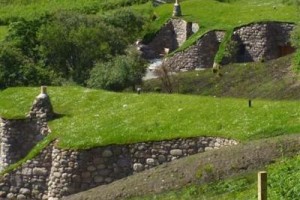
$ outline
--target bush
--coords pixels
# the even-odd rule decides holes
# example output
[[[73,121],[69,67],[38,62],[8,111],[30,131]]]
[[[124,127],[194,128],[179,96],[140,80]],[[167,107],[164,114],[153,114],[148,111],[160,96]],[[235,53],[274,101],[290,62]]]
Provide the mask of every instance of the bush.
[[[135,85],[140,84],[144,75],[146,70],[146,66],[144,60],[142,60],[140,56],[137,52],[133,50],[129,50],[126,55],[117,56],[112,60],[108,62],[102,63],[97,63],[95,67],[91,70],[90,77],[88,81],[88,86],[94,88],[99,88],[108,90],[119,91],[131,86],[135,89]]]

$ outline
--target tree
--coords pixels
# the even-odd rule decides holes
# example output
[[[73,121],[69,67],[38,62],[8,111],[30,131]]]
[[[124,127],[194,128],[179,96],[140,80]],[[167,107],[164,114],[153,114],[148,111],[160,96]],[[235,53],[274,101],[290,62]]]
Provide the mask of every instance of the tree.
[[[106,61],[110,57],[123,52],[126,46],[122,31],[111,26],[103,22],[99,17],[83,15],[71,12],[59,12],[51,18],[49,23],[46,24],[39,30],[38,39],[40,43],[40,53],[45,62],[45,64],[50,66],[67,79],[71,79],[77,83],[84,85],[89,76],[89,72],[97,61]]]
[[[4,88],[12,86],[29,86],[45,84],[51,84],[51,76],[49,71],[37,64],[36,64],[30,59],[24,55],[21,49],[8,42],[7,42],[0,45],[0,88]]]

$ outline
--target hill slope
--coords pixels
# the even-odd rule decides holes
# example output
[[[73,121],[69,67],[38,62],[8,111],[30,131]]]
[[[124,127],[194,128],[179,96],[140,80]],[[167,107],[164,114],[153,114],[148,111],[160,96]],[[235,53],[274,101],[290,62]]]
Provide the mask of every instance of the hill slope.
[[[172,162],[158,167],[154,169],[148,170],[120,180],[110,184],[101,186],[87,191],[66,197],[65,200],[110,200],[125,199],[130,197],[161,193],[168,190],[174,190],[191,184],[195,185],[199,185],[241,174],[249,173],[254,170],[264,169],[266,164],[273,162],[282,156],[291,156],[299,153],[299,135],[295,135],[291,137],[283,137],[268,139],[222,149],[222,151],[212,151],[195,155]],[[198,196],[190,196],[198,199],[202,199],[201,192]],[[154,195],[151,199],[158,199]],[[181,195],[174,199],[181,199]],[[255,197],[255,193],[249,195]],[[160,199],[164,199],[162,195]],[[142,197],[135,199],[143,199]],[[278,148],[280,145],[282,148]],[[184,199],[190,199],[188,197]]]
[[[221,68],[221,77],[216,74],[212,73],[211,69],[202,71],[196,71],[181,73],[173,77],[173,86],[175,92],[186,94],[190,94],[207,95],[221,97],[221,96],[253,99],[258,98],[258,99],[289,100],[296,100],[300,99],[300,86],[299,75],[295,73],[291,66],[291,60],[292,56],[287,56],[281,58],[263,63],[230,64]],[[154,79],[145,82],[143,87],[145,91],[153,91],[158,88],[163,88],[159,79]]]

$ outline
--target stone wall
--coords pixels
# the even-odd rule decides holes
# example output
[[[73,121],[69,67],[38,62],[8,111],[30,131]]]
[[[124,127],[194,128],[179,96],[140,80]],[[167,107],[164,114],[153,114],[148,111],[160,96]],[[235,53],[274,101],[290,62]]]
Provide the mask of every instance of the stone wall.
[[[45,149],[36,157],[32,160],[30,160],[25,163],[19,168],[1,177],[0,186],[0,199],[11,199],[48,199],[48,181],[50,174],[52,159],[51,154],[52,150],[52,146]]]
[[[42,91],[40,95],[37,96],[28,115],[26,119],[5,119],[0,117],[0,136],[1,140],[0,149],[0,171],[7,166],[16,162],[21,159],[25,157],[34,146],[50,132],[50,130],[47,124],[47,120],[51,119],[54,115],[52,107],[49,96],[46,94],[45,87],[42,87]]]
[[[225,33],[226,32],[220,31],[210,31],[202,36],[196,43],[187,49],[181,52],[176,53],[176,54],[171,57],[167,58],[164,62],[165,65],[175,71],[186,70],[193,70],[197,68],[209,68],[213,67],[214,59],[215,56],[218,50],[220,44],[224,37]]]
[[[0,154],[0,163],[1,169],[11,164],[16,162],[27,155],[27,154],[32,148],[35,144],[43,138],[42,131],[42,127],[38,125],[36,121],[32,121],[28,119],[18,120],[7,120],[0,117],[0,135],[1,139]]]
[[[138,49],[140,49],[144,58],[151,59],[158,58],[164,56],[167,52],[171,52],[173,51],[183,44],[194,32],[198,31],[197,25],[190,22],[187,22],[181,19],[174,19],[176,18],[169,20],[159,31],[151,42],[147,44],[139,44]]]
[[[236,47],[236,51],[232,58],[231,62],[247,62],[268,60],[275,59],[282,56],[289,54],[295,51],[290,42],[290,35],[295,25],[290,23],[276,22],[262,22],[260,23],[255,23],[236,28],[234,31],[232,38],[233,43]]]
[[[56,148],[55,145],[51,145],[44,150],[41,154],[32,160],[28,161],[16,170],[5,175],[0,182],[0,197],[8,199],[53,199],[59,199],[62,197],[117,180],[137,172],[154,167],[160,164],[174,160],[182,157],[209,150],[237,144],[237,141],[220,138],[206,137],[197,137],[199,138],[178,139],[166,141],[141,143],[126,145],[113,145],[86,150],[79,151],[75,150],[65,150]]]

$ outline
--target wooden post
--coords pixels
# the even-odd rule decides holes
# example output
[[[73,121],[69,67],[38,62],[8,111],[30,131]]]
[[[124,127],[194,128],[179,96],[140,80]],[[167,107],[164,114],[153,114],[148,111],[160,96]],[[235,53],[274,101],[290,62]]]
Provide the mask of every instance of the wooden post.
[[[41,94],[47,94],[47,86],[41,86]]]
[[[249,108],[253,107],[252,106],[252,101],[253,100],[249,99],[248,104]]]
[[[262,172],[258,172],[258,200],[267,200],[267,172],[265,171],[260,171]]]

